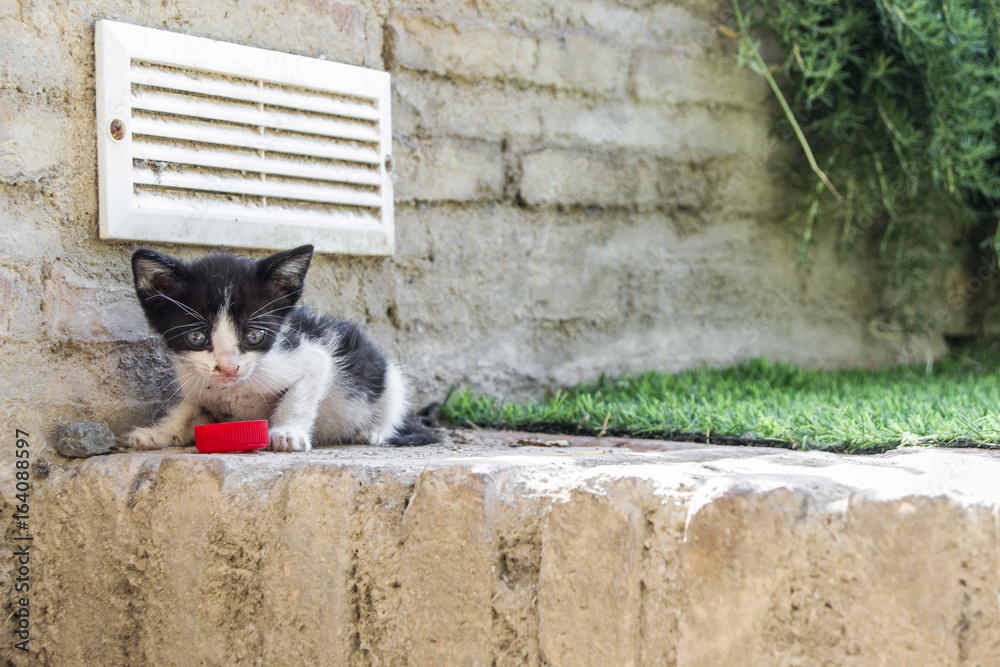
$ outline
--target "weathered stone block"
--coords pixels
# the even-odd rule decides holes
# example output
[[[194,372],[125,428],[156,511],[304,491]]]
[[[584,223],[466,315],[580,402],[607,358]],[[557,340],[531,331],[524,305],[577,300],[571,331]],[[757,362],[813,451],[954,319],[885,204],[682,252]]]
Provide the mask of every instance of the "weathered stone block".
[[[393,5],[401,11],[412,12],[425,12],[432,11],[439,16],[448,16],[451,20],[466,19],[484,22],[484,19],[496,25],[516,22],[531,29],[550,27],[554,8],[551,0],[491,0],[487,3],[473,3],[468,0],[438,0],[432,4],[416,0],[403,0]]]
[[[586,154],[547,150],[527,155],[522,159],[522,176],[520,186],[520,194],[524,201],[531,204],[567,203],[618,205],[639,201],[649,201],[655,197],[655,183],[650,179],[633,180],[640,174],[634,168],[624,174],[609,162]],[[622,183],[628,185],[628,192],[621,189]]]
[[[737,70],[733,56],[702,51],[693,54],[655,45],[646,45],[636,49],[632,65],[632,77],[634,92],[639,99],[677,103],[685,102],[702,103],[722,103],[734,106],[760,110],[762,102],[767,99],[768,89],[764,78],[746,69]]]
[[[622,54],[617,48],[586,36],[571,33],[558,40],[542,40],[539,45],[538,58],[538,65],[529,77],[534,82],[551,85],[562,88],[575,88],[596,93],[605,93],[613,91],[622,85],[627,71]]]
[[[54,340],[70,340],[75,342],[122,341],[132,342],[142,340],[150,335],[141,310],[132,289],[125,285],[114,283],[106,283],[81,277],[68,266],[57,261],[51,271],[50,277],[45,282],[45,308],[50,338]]]
[[[392,29],[392,61],[389,65],[430,72],[476,78],[484,77],[495,78],[523,78],[534,68],[538,55],[538,45],[535,39],[490,26],[478,26],[467,21],[458,24],[418,16],[396,18],[389,23]]]
[[[689,599],[678,648],[678,663],[692,665],[735,664],[763,665],[770,654],[769,638],[763,632],[770,620],[787,611],[783,605],[789,586],[788,563],[796,518],[803,515],[803,498],[782,489],[769,493],[737,487],[717,496],[713,484],[702,487],[700,496],[693,499],[682,546],[681,583]]]
[[[162,586],[162,592],[148,600],[150,612],[162,617],[155,637],[146,635],[146,658],[153,662],[217,663],[226,659],[225,628],[238,621],[226,609],[226,600],[239,591],[241,584],[249,583],[237,571],[232,579],[224,570],[210,567],[220,545],[225,553],[233,543],[233,536],[227,536],[224,517],[235,508],[228,504],[224,490],[227,468],[224,460],[200,459],[193,454],[164,460],[158,467],[155,493],[162,502],[148,513],[149,526],[148,549],[155,554],[145,575]],[[255,498],[242,508],[260,511],[259,499]],[[244,564],[234,559],[229,566],[242,570]],[[224,594],[219,594],[227,581],[234,586]],[[215,641],[197,641],[212,636]],[[183,608],[187,613],[174,613]]]
[[[615,90],[623,84],[626,70],[622,54],[616,47],[580,34],[570,34],[558,39],[539,39],[514,32],[508,28],[465,20],[453,22],[423,16],[395,17],[389,24],[391,28],[391,66],[471,79],[488,78],[513,79],[543,85],[599,92]]]
[[[655,485],[647,485],[640,505],[651,509],[645,513],[645,525],[642,553],[640,592],[641,607],[640,624],[640,665],[677,665],[677,649],[685,594],[681,586],[679,554],[684,537],[687,509],[684,501],[676,495],[657,494]]]
[[[572,494],[567,501],[554,504],[543,527],[541,566],[539,576],[539,639],[541,655],[545,663],[551,665],[638,665],[640,644],[640,557],[642,549],[644,522],[641,511],[628,501],[600,491],[583,490]]]
[[[843,616],[845,626],[860,656],[892,654],[911,664],[992,664],[1000,658],[1000,641],[983,642],[1000,626],[1000,607],[995,600],[985,600],[980,593],[998,590],[997,566],[971,554],[998,552],[996,511],[981,507],[967,507],[945,494],[934,497],[933,486],[944,489],[965,475],[972,477],[974,462],[942,457],[941,467],[926,479],[929,495],[891,499],[856,498],[849,502],[845,525],[837,551],[840,556],[851,551],[851,595],[846,595],[835,585],[826,586],[827,598]],[[945,476],[955,475],[950,482],[944,482]]]
[[[998,462],[990,453],[906,449],[869,457],[568,435],[569,447],[519,446],[550,436],[456,431],[447,446],[419,450],[345,446],[294,454],[199,455],[189,450],[118,454],[70,462],[47,462],[39,446],[32,458],[31,651],[4,654],[15,667],[46,661],[56,664],[184,664],[402,664],[743,665],[1000,664],[997,550]],[[0,466],[0,512],[13,514],[13,465]],[[3,559],[0,576],[11,581],[13,559]]]
[[[72,159],[78,127],[69,116],[57,108],[42,104],[26,95],[21,95],[17,101],[0,98],[0,181],[15,182],[22,180],[35,180],[46,175],[51,175],[52,170],[64,162]],[[30,105],[30,112],[25,111],[24,106]]]
[[[715,109],[693,106],[681,109],[662,103],[635,103],[617,99],[590,99],[556,94],[552,91],[524,89],[495,82],[464,84],[442,80],[432,80],[410,73],[399,73],[394,78],[397,95],[406,103],[405,122],[423,134],[496,141],[512,137],[543,142],[545,147],[576,148],[591,146],[637,149],[644,153],[680,159],[721,155],[737,155],[751,159],[773,154],[778,142],[770,133],[773,118],[762,110]]]
[[[490,652],[484,641],[491,627],[491,593],[495,570],[495,539],[492,528],[493,484],[487,477],[462,468],[427,471],[417,478],[414,494],[404,516],[404,550],[399,574],[402,591],[400,626],[409,658],[416,664],[455,664],[490,665]]]
[[[484,140],[500,140],[506,136],[538,135],[541,131],[540,112],[551,96],[548,92],[522,91],[492,82],[461,84],[451,81],[428,78],[404,72],[394,75],[394,85],[398,94],[411,108],[411,113],[418,117],[414,124],[424,135],[455,136]]]
[[[586,101],[571,97],[559,96],[540,107],[541,134],[549,143],[562,147],[574,147],[582,145],[591,145],[613,147],[642,147],[644,151],[662,153],[676,150],[676,144],[669,139],[670,134],[654,133],[644,137],[640,123],[640,108],[628,101],[605,99]],[[678,111],[665,105],[660,105],[655,111],[663,120],[663,125],[668,127],[678,115]]]
[[[0,268],[0,331],[5,331],[7,328],[7,318],[13,312],[15,303],[14,298],[15,291],[13,279],[6,270]]]
[[[770,133],[772,117],[761,110],[753,112],[736,109],[712,109],[696,106],[680,108],[661,103],[633,103],[616,100],[604,100],[586,103],[570,98],[560,98],[539,107],[542,136],[559,146],[600,145],[637,149],[665,157],[689,158],[695,156],[736,155],[753,157],[774,153],[777,143]]]
[[[247,44],[258,47],[313,56],[323,56],[332,60],[359,65],[372,61],[379,51],[366,44],[366,22],[368,10],[364,4],[349,1],[319,0],[289,4],[255,0],[244,2],[224,0],[207,11],[201,0],[177,0],[174,4],[161,10],[165,17],[166,27],[202,36]]]
[[[275,614],[269,619],[264,635],[264,663],[278,664],[288,660],[287,648],[279,641],[271,641],[270,636],[297,635],[301,637],[296,652],[298,661],[311,664],[343,664],[348,662],[352,649],[352,606],[349,579],[352,567],[352,555],[346,539],[329,539],[330,535],[348,534],[354,518],[347,511],[356,505],[360,484],[356,471],[346,468],[321,467],[300,469],[281,477],[268,500],[268,510],[282,514],[284,520],[274,527],[274,540],[267,545],[271,554],[262,577],[264,602],[271,608],[286,608],[288,612]]]
[[[15,10],[12,17],[0,9],[0,19],[5,21],[4,77],[18,82],[18,89],[29,95],[37,95],[43,99],[49,95],[56,98],[67,93],[83,95],[85,86],[66,51],[54,46],[65,47],[64,39],[75,30],[59,25],[61,19],[65,17],[63,8],[51,5],[35,5]],[[0,126],[7,124],[6,112],[0,101]],[[75,29],[82,30],[90,27],[77,16],[77,22],[83,26]],[[52,109],[49,113],[58,113],[58,109]],[[40,47],[44,42],[49,48]],[[10,127],[17,130],[19,124]],[[6,134],[0,129],[0,136]]]
[[[545,150],[525,156],[522,162],[521,195],[524,201],[530,204],[552,204],[557,203],[608,206],[655,206],[673,205],[694,208],[702,206],[710,195],[710,184],[703,170],[690,164],[632,156],[606,156],[550,150]]]
[[[395,155],[399,179],[395,185],[394,196],[397,201],[414,200],[437,200],[470,201],[499,198],[503,192],[505,166],[499,145],[435,139],[426,141],[416,140],[396,143]]]

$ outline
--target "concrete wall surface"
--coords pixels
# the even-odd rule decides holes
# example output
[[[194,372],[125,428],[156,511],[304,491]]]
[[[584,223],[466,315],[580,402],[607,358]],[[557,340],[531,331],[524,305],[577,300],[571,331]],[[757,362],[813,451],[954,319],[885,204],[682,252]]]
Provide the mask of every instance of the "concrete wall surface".
[[[430,4],[396,0],[166,0],[162,2],[6,0],[0,4],[0,422],[47,433],[57,424],[85,418],[109,423],[118,434],[152,417],[174,391],[163,352],[146,328],[132,294],[128,256],[135,245],[98,239],[94,105],[93,22],[104,18],[386,70],[392,74],[398,252],[394,258],[317,257],[308,282],[305,302],[360,322],[409,369],[421,404],[439,399],[454,382],[513,397],[610,373],[672,369],[761,355],[821,366],[876,364],[910,358],[906,340],[871,334],[881,280],[869,257],[837,262],[833,238],[819,238],[812,264],[796,268],[797,235],[780,166],[789,151],[770,136],[773,108],[760,77],[734,69],[733,44],[715,30],[729,19],[722,1],[633,2],[629,0],[442,1]],[[159,244],[155,248],[193,259],[206,249]],[[941,349],[935,339],[921,343],[918,357]]]
[[[0,662],[13,665],[596,665],[838,665],[1000,665],[999,461],[994,452],[910,449],[868,457],[643,441],[572,438],[567,448],[516,445],[541,438],[453,433],[444,447],[411,450],[343,447],[296,454],[200,455],[180,450],[36,463],[29,530],[29,558],[26,564],[29,652],[12,649],[10,617],[0,644]],[[11,468],[0,469],[0,508],[6,518],[17,512]],[[21,566],[7,556],[0,560],[0,581],[14,581]]]

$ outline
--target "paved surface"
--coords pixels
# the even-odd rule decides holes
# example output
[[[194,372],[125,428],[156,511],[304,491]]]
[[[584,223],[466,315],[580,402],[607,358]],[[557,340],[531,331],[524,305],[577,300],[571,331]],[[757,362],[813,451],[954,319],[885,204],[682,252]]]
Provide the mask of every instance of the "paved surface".
[[[903,447],[878,455],[852,455],[762,447],[730,446],[633,438],[576,436],[524,432],[463,429],[439,429],[444,441],[440,445],[418,448],[392,448],[351,445],[324,447],[301,453],[252,452],[221,456],[223,461],[252,460],[255,467],[273,471],[304,463],[372,466],[413,472],[455,465],[466,465],[481,469],[518,469],[529,478],[534,472],[553,469],[568,473],[623,466],[619,473],[653,478],[678,479],[688,476],[693,483],[734,476],[786,478],[801,484],[822,486],[839,485],[845,490],[882,498],[916,495],[929,496],[946,494],[963,502],[1000,503],[1000,466],[1000,449]],[[198,454],[193,447],[153,455]]]

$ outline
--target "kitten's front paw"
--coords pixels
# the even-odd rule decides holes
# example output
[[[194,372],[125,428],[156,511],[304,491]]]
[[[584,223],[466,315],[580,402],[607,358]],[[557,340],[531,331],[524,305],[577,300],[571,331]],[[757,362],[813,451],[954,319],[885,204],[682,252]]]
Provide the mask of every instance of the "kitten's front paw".
[[[269,437],[270,449],[274,451],[302,451],[309,450],[311,446],[309,432],[292,427],[277,427],[270,429]]]
[[[153,427],[134,429],[127,437],[127,442],[133,449],[146,450],[160,449],[170,447],[178,447],[184,444],[182,437],[172,432],[158,429]]]

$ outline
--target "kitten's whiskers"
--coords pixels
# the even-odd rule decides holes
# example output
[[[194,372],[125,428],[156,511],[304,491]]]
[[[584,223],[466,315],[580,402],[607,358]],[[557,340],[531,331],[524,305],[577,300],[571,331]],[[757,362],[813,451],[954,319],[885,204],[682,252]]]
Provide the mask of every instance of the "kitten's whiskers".
[[[295,380],[292,373],[288,370],[286,370],[285,374],[280,374],[276,369],[261,367],[257,372],[263,376],[262,378],[276,383],[279,385],[284,385],[283,389],[294,383]]]
[[[248,321],[248,324],[252,324],[256,328],[266,331],[272,335],[276,340],[281,338],[286,331],[293,331],[305,337],[306,333],[294,327],[286,322],[281,324],[279,328],[275,329],[268,323],[253,323],[253,321]]]
[[[164,392],[168,388],[174,384],[174,382],[178,383],[178,387],[164,402],[169,403],[198,377],[196,374],[188,373],[182,379],[180,376],[164,388],[159,391],[157,395],[153,400],[156,401]]]
[[[267,408],[267,400],[262,393],[259,388],[256,380],[251,376],[246,376],[246,380],[249,385],[256,391],[261,398]]]
[[[202,393],[207,385],[207,377],[198,373],[197,376],[200,380],[200,386],[196,402],[198,405],[202,405],[201,400]]]
[[[166,299],[181,308],[187,313],[193,317],[203,322],[204,322],[204,318],[190,307],[166,295],[161,292],[157,291],[156,294],[147,297],[147,301],[158,296]]]
[[[301,292],[304,288],[304,286],[298,289],[278,297],[265,304],[252,313],[248,318],[248,320],[253,318],[255,316],[262,310],[271,304],[283,299],[289,298]],[[295,308],[294,304],[294,305],[269,311],[264,315],[286,308]]]
[[[201,327],[205,325],[201,322],[195,322],[191,323],[186,323],[182,324],[172,327],[161,333],[162,336],[164,336],[172,331],[183,327],[187,328],[196,327]]]

